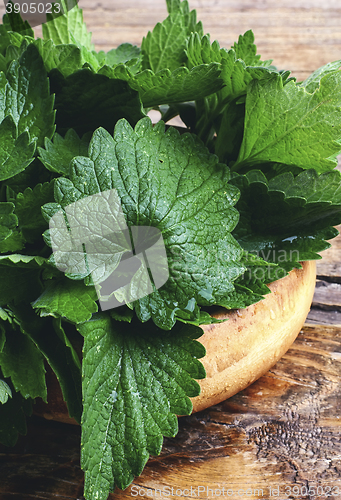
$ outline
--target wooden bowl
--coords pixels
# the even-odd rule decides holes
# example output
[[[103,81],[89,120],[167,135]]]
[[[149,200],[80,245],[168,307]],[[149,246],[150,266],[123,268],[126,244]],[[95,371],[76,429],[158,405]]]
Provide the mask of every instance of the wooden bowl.
[[[315,287],[316,277],[316,266],[315,261],[305,261],[301,269],[294,269],[285,277],[268,285],[272,293],[265,296],[265,299],[244,309],[232,311],[222,309],[214,316],[220,319],[228,318],[227,322],[203,326],[205,333],[199,340],[206,348],[207,354],[201,360],[206,369],[207,377],[199,381],[201,388],[201,394],[197,397],[191,399],[193,403],[193,412],[197,412],[223,401],[250,385],[265,373],[282,357],[292,344],[301,330],[310,309]]]
[[[220,319],[229,318],[226,322],[203,326],[204,334],[199,340],[205,347],[208,354],[201,360],[206,369],[207,377],[198,381],[201,387],[201,393],[198,397],[192,398],[193,412],[197,412],[227,399],[251,384],[269,370],[283,355],[287,351],[298,335],[309,311],[313,296],[316,278],[316,266],[314,261],[303,262],[303,268],[292,270],[289,275],[269,285],[271,292],[263,300],[245,309],[230,311],[220,308],[214,316]],[[47,366],[48,405],[39,400],[34,407],[34,413],[46,418],[67,423],[78,424],[75,420],[70,418],[57,380],[51,369]]]

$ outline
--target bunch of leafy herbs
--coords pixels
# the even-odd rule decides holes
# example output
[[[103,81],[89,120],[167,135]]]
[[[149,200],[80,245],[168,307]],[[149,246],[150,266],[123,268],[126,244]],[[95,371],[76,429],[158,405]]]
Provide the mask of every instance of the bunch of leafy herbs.
[[[191,414],[191,398],[199,394],[198,380],[206,375],[200,360],[205,350],[197,340],[202,334],[200,324],[214,322],[209,307],[243,308],[261,299],[268,291],[266,284],[285,275],[301,261],[315,259],[337,233],[335,226],[341,222],[341,181],[336,158],[341,150],[341,61],[327,64],[301,83],[257,56],[252,31],[245,32],[229,51],[210,39],[186,1],[167,0],[169,16],[144,38],[140,49],[127,43],[106,53],[95,51],[78,6],[43,25],[43,39],[35,39],[32,29],[18,14],[5,15],[0,30],[0,441],[12,446],[20,433],[26,433],[25,415],[30,415],[35,398],[47,399],[44,362],[48,363],[58,378],[70,415],[82,423],[82,466],[85,472],[85,498],[105,500],[113,487],[126,488],[143,469],[150,454],[160,454],[163,437],[177,435],[177,414]],[[107,312],[99,312],[96,293],[89,276],[65,275],[55,267],[49,242],[49,219],[58,211],[81,198],[110,189],[117,189],[128,225],[154,226],[163,233],[171,274],[166,284],[143,299]],[[188,128],[185,134],[163,124],[178,114]],[[160,110],[163,120],[153,127],[147,113],[152,108]],[[72,341],[85,338],[81,363]]]

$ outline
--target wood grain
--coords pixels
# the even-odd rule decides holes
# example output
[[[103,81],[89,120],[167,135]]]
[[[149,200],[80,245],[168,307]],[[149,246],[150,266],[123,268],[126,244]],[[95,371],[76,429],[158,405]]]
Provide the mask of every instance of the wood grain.
[[[328,249],[323,252],[323,259],[317,263],[317,275],[319,279],[328,279],[341,284],[341,237],[339,236],[332,241],[332,246]],[[341,225],[336,227],[341,233]]]
[[[179,419],[179,433],[176,438],[165,440],[161,456],[150,459],[142,475],[124,492],[116,491],[110,499],[131,499],[137,488],[143,488],[157,499],[156,490],[167,487],[181,490],[203,486],[212,489],[254,490],[263,489],[264,497],[268,499],[270,488],[275,492],[278,486],[281,493],[275,497],[284,500],[291,498],[312,498],[307,495],[286,495],[287,488],[320,486],[326,492],[328,486],[341,486],[341,443],[340,439],[341,419],[341,328],[306,326],[285,356],[265,375],[249,387],[226,401],[197,414]],[[39,499],[82,499],[82,475],[79,465],[79,453],[80,433],[77,427],[43,420],[36,417],[30,420],[28,436],[20,438],[18,443],[11,451],[0,446],[0,500]],[[247,494],[232,498],[263,498]],[[201,498],[211,498],[210,494],[201,494]],[[321,495],[322,499],[338,497]]]
[[[306,321],[307,324],[322,324],[337,325],[341,326],[341,264],[341,233],[335,239],[331,240],[331,247],[322,253],[322,260],[317,261],[317,282],[311,310]],[[337,230],[341,231],[341,226],[337,226]]]

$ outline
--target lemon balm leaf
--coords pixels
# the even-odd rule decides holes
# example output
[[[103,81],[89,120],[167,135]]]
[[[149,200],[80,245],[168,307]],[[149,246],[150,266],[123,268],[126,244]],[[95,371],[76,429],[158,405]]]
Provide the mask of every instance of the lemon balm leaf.
[[[74,281],[65,279],[53,280],[46,287],[42,295],[33,302],[32,307],[39,312],[40,316],[53,316],[57,318],[62,317],[74,323],[80,323],[89,320],[94,312],[97,312],[98,308],[96,303],[97,297],[94,287],[86,287],[82,281]]]
[[[0,181],[6,180],[25,170],[27,166],[31,164],[34,158],[35,146],[34,141],[31,141],[29,135],[26,130],[17,137],[17,127],[11,115],[7,115],[3,120],[0,126],[1,143],[0,144]]]
[[[56,120],[58,132],[63,135],[72,127],[79,136],[91,132],[101,126],[112,132],[117,121],[122,118],[126,118],[130,123],[134,124],[144,116],[140,99],[138,93],[130,87],[128,83],[120,79],[112,79],[102,74],[96,74],[87,67],[71,74],[64,78],[59,71],[55,70],[50,72],[51,91],[56,95],[55,99],[57,111]],[[82,93],[78,92],[81,87]]]
[[[8,332],[3,350],[0,354],[0,364],[4,377],[10,377],[16,391],[20,393],[26,399],[40,397],[46,402],[47,390],[45,379],[45,372],[43,356],[31,340],[24,334],[17,330]]]
[[[149,69],[139,73],[129,81],[129,85],[134,89],[138,91],[142,102],[144,106],[149,107],[164,104],[169,104],[200,99],[205,97],[221,89],[224,81],[220,78],[221,74],[220,64],[214,63],[210,64],[203,64],[189,70],[185,67],[181,67],[176,69],[172,72],[167,68],[154,73]]]
[[[12,392],[9,386],[4,380],[0,379],[0,402],[1,404],[5,404],[8,400],[8,398],[12,398]]]
[[[67,44],[76,42],[77,45],[84,47],[91,51],[94,48],[91,42],[91,33],[89,33],[83,19],[83,10],[78,6],[77,2],[73,2],[73,7],[68,11],[68,0],[59,0],[60,5],[62,6],[63,14],[54,17],[53,14],[47,14],[47,22],[42,25],[43,38],[46,40],[51,40],[56,44]]]
[[[176,0],[168,3],[169,16],[161,23],[157,23],[152,32],[149,32],[142,42],[141,48],[143,59],[143,69],[150,69],[155,73],[163,69],[168,69],[172,71],[184,65],[186,58],[185,49],[187,39],[192,32],[197,32],[202,36],[203,30],[201,23],[196,23],[196,10],[190,11],[187,0],[181,2]]]
[[[234,206],[238,198],[238,191],[228,183],[230,171],[223,165],[218,163],[217,157],[209,153],[202,143],[189,134],[180,136],[173,128],[166,131],[163,122],[154,127],[146,117],[133,129],[126,120],[118,121],[113,136],[103,129],[98,129],[94,134],[90,143],[88,157],[75,157],[71,163],[69,179],[57,179],[55,185],[55,206],[48,207],[47,218],[57,210],[88,197],[114,188],[122,205],[123,215],[128,226],[150,226],[159,230],[163,237],[169,268],[169,278],[165,284],[148,295],[133,302],[133,307],[142,323],[152,319],[160,328],[170,329],[175,325],[177,311],[194,312],[193,301],[199,305],[216,304],[234,289],[233,282],[245,269],[240,262],[242,250],[231,234],[239,218]],[[113,260],[110,238],[102,235],[101,224],[93,224],[94,235],[100,239],[103,258],[109,257]],[[132,278],[131,287],[138,286],[140,278],[138,272]],[[124,245],[120,251],[123,255],[126,250]],[[80,279],[85,277],[80,275],[73,278]]]
[[[320,259],[319,253],[331,245],[326,241],[332,238],[338,233],[333,227],[339,223],[341,215],[341,173],[336,170],[319,174],[313,169],[303,170],[299,173],[294,175],[290,170],[290,166],[283,165],[284,172],[275,176],[275,167],[266,172],[269,178],[260,170],[251,170],[245,175],[234,176],[230,182],[239,188],[241,195],[237,205],[241,216],[239,223],[235,230],[234,235],[245,249],[262,257],[267,261],[277,263],[279,267],[274,269],[275,275],[269,274],[268,281],[280,278],[294,267],[299,267],[299,261]]]
[[[39,148],[40,159],[48,170],[62,174],[67,177],[69,174],[69,167],[72,159],[77,156],[86,156],[87,154],[89,142],[86,137],[79,138],[77,134],[73,129],[69,129],[63,137],[57,133],[54,136],[52,141],[46,138],[44,148]]]
[[[341,150],[339,141],[340,137],[339,129],[341,122],[340,112],[341,104],[341,95],[338,90],[341,84],[341,71],[332,71],[321,78],[318,88],[312,93],[307,92],[305,88],[297,85],[292,81],[284,85],[281,76],[275,74],[269,79],[250,82],[245,105],[245,113],[244,134],[238,158],[232,167],[236,171],[248,166],[268,162],[276,162],[306,168],[313,168],[319,173],[333,169],[337,164],[336,156]]]
[[[85,495],[88,499],[106,500],[110,491],[116,486],[123,489],[131,483],[135,475],[140,475],[149,457],[160,453],[164,436],[175,436],[178,430],[177,415],[191,414],[192,404],[189,398],[198,395],[200,390],[198,383],[194,380],[205,376],[205,371],[199,360],[205,353],[203,346],[194,340],[202,335],[202,330],[196,326],[182,325],[174,327],[172,331],[160,336],[156,327],[152,324],[144,325],[134,321],[128,330],[124,323],[113,320],[108,313],[94,315],[92,319],[78,327],[84,338],[83,363],[83,390],[84,406],[82,418],[82,438],[81,465],[85,472]]]

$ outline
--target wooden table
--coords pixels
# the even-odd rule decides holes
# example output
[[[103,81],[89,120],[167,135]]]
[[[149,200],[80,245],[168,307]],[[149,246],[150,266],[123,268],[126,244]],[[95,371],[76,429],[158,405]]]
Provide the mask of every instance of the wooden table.
[[[181,490],[186,498],[193,498],[200,485],[200,498],[271,499],[341,498],[341,492],[341,236],[335,240],[318,265],[318,280],[312,309],[305,325],[291,349],[268,373],[248,388],[225,402],[193,416],[179,419],[179,435],[173,439],[166,439],[161,456],[150,459],[141,477],[134,480],[134,487],[111,495],[112,499],[127,499],[137,492],[160,499],[157,489],[169,486],[170,498],[180,498]],[[263,59],[273,58],[277,67],[291,69],[298,79],[303,79],[319,66],[341,57],[341,9],[338,0],[293,0],[281,1],[260,0],[253,2],[246,0],[192,0],[191,7],[196,9],[206,31],[228,48],[247,29],[252,28],[255,33],[258,50]],[[82,499],[82,474],[79,464],[80,431],[78,427],[46,421],[34,416],[30,421],[28,437],[22,437],[13,449],[0,448],[0,500],[59,499]],[[97,48],[107,50],[123,42],[140,43],[142,36],[167,14],[163,0],[101,0],[79,0]],[[318,496],[312,494],[312,489],[318,487]]]

